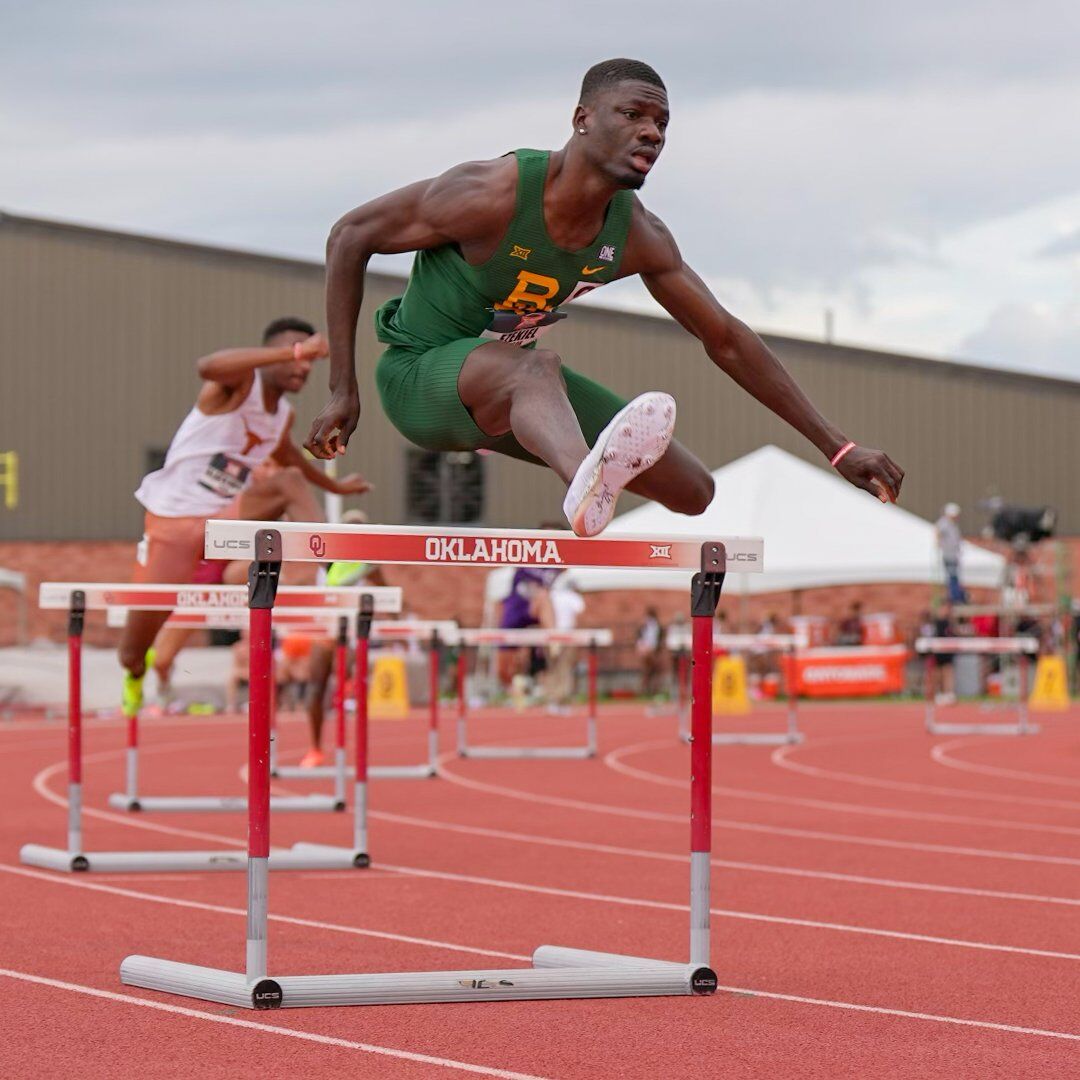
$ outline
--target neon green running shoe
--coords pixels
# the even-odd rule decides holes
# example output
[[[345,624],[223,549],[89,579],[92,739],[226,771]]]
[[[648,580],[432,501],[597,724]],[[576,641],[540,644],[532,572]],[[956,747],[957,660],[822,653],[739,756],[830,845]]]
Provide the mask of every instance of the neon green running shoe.
[[[146,652],[144,674],[137,677],[125,670],[123,679],[121,707],[123,715],[130,718],[138,715],[143,705],[143,685],[146,672],[152,667],[155,656],[154,650],[151,648]]]

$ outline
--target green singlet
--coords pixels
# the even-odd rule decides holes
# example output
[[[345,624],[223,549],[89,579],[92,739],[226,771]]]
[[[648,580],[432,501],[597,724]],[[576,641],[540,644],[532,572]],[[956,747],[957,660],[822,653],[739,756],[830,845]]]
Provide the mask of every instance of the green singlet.
[[[537,461],[510,435],[489,437],[476,424],[458,395],[458,378],[463,363],[472,350],[494,339],[530,348],[540,335],[566,317],[566,304],[615,279],[630,227],[633,193],[619,190],[609,203],[602,230],[589,246],[573,252],[559,247],[549,238],[543,216],[543,195],[550,153],[522,148],[514,152],[519,166],[515,213],[494,254],[480,266],[469,266],[455,244],[418,251],[404,295],[387,301],[374,315],[377,338],[389,346],[378,361],[376,380],[385,413],[404,436],[421,447],[439,451],[489,449],[529,461]],[[591,444],[626,400],[563,365],[569,398],[587,442]]]

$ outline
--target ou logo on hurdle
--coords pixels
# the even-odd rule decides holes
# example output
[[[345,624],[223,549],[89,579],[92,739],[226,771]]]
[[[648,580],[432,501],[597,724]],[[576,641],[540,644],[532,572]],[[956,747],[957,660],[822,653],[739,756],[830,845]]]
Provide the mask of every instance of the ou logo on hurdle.
[[[313,555],[318,559],[324,558],[326,551],[326,545],[322,536],[318,534],[313,534],[309,540],[309,547]]]

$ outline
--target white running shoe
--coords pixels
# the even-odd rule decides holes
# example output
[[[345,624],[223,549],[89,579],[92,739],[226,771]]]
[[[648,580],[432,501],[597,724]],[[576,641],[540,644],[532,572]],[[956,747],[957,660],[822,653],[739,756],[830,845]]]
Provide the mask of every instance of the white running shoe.
[[[618,413],[601,433],[595,444],[578,469],[564,500],[563,509],[574,533],[580,536],[598,535],[611,520],[619,494],[630,481],[657,462],[665,453],[672,437],[676,413],[676,401],[664,392],[649,392],[636,397]]]

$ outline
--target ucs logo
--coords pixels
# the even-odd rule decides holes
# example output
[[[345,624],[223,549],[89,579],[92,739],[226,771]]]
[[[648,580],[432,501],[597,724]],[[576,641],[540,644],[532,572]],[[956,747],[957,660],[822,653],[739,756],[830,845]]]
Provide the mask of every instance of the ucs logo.
[[[318,534],[313,534],[309,540],[309,547],[313,555],[318,559],[323,559],[326,552],[326,547],[324,539]]]

